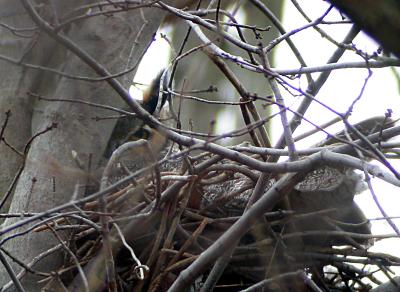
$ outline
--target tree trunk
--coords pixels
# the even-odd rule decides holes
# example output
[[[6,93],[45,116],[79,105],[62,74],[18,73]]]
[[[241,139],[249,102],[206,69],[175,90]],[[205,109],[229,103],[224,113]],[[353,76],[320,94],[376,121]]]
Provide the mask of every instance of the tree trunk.
[[[175,89],[177,91],[204,90],[211,86],[217,87],[219,91],[211,93],[195,94],[207,100],[237,102],[241,99],[235,89],[216,66],[205,54],[199,52],[179,61],[176,80],[182,80],[183,84],[176,84]],[[229,123],[228,127],[223,127],[225,132],[229,129],[240,128],[245,125],[242,115],[238,106],[224,105],[217,105],[211,106],[205,103],[182,99],[181,119],[182,125],[185,129],[190,129],[189,122],[193,120],[193,126],[195,131],[206,133],[210,133],[211,121],[216,121],[218,127],[218,123]],[[226,62],[232,71],[250,93],[264,97],[270,94],[271,90],[263,75],[244,70],[235,64]],[[248,2],[243,5],[235,17],[238,22],[251,25],[255,25],[260,28],[264,28],[272,24],[266,18],[255,6]],[[265,45],[274,39],[278,34],[277,30],[272,29],[268,31],[259,32],[261,38],[257,39],[253,31],[242,29],[242,32],[247,42],[253,45],[256,45],[261,42]],[[219,46],[226,51],[234,55],[239,56],[245,59],[249,59],[249,55],[241,49],[234,46],[230,43],[222,38],[222,41]],[[174,29],[174,48],[180,48],[183,38],[186,34],[189,27],[184,23],[178,26]],[[278,18],[281,14],[283,5],[283,1],[269,1],[268,7]],[[199,44],[198,39],[192,31],[189,40],[185,47],[184,51]],[[265,109],[258,102],[257,107],[262,117],[269,116],[269,108]],[[229,144],[237,144],[244,140],[249,140],[251,137],[247,136],[230,139]],[[233,2],[221,2],[221,9],[225,9],[234,5]],[[174,101],[177,108],[179,103],[179,97],[175,97]],[[208,37],[213,41],[218,36],[214,34]],[[229,119],[219,119],[220,115],[229,116]],[[220,21],[228,21],[220,14]],[[230,27],[229,32],[234,32],[236,28]],[[209,18],[216,19],[215,14],[211,14]],[[221,26],[221,29],[226,29],[226,26]],[[208,5],[204,2],[204,6]]]
[[[115,92],[104,82],[89,82],[67,78],[37,70],[27,70],[19,66],[3,63],[1,69],[2,76],[8,77],[1,80],[1,110],[11,109],[13,115],[10,120],[5,135],[6,140],[19,150],[22,150],[29,137],[55,123],[58,127],[35,138],[28,152],[24,169],[16,187],[10,208],[10,213],[31,212],[41,212],[70,200],[76,183],[85,183],[78,170],[74,176],[70,171],[76,169],[76,163],[72,158],[71,151],[75,150],[83,162],[88,165],[90,156],[92,169],[98,165],[114,123],[110,120],[96,121],[92,118],[115,114],[105,110],[76,103],[50,102],[31,97],[25,93],[32,92],[49,98],[81,100],[116,106],[120,106],[121,102]],[[120,13],[88,18],[70,24],[59,32],[69,38],[111,72],[116,73],[137,63],[157,30],[163,14],[159,9],[143,8]],[[98,77],[82,60],[53,40],[46,33],[35,30],[31,38],[20,38],[1,26],[2,40],[8,46],[1,46],[1,54],[19,59],[24,56],[23,62],[46,66],[75,75],[91,77]],[[50,231],[30,233],[10,239],[3,247],[15,257],[27,264],[35,257],[59,242]],[[49,24],[56,24],[67,16],[68,12],[88,2],[83,0],[69,1],[55,0],[42,2],[34,8]],[[1,22],[19,28],[36,26],[18,1],[1,1],[0,8]],[[2,174],[1,190],[4,194],[20,164],[22,159],[2,143],[0,150],[2,171],[8,170]],[[51,272],[62,263],[61,253],[53,253],[34,266],[35,270]],[[24,276],[23,285],[26,291],[39,291],[42,286],[37,284],[38,276]],[[0,275],[0,284],[4,285],[11,278],[3,269]],[[28,225],[3,235],[2,239],[28,229]],[[126,76],[118,78],[128,87],[134,70]],[[21,219],[6,219],[4,226],[10,226]],[[21,270],[20,266],[12,265],[16,273]]]

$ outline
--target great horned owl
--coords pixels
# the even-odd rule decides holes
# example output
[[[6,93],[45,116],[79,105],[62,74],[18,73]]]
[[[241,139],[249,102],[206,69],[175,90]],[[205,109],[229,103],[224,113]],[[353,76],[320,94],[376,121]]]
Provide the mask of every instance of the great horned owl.
[[[310,235],[316,232],[343,231],[361,234],[371,234],[370,225],[359,206],[353,201],[355,195],[367,189],[362,175],[351,169],[344,167],[337,167],[324,166],[316,169],[307,174],[305,178],[295,186],[291,193],[287,197],[291,208],[299,218],[295,218],[296,224],[285,226],[283,233],[289,233],[297,231],[305,233],[303,237],[305,244],[320,246],[369,244],[370,240],[350,239],[343,236],[325,235]],[[246,184],[251,187],[252,182],[242,174],[236,173],[231,180],[226,181],[218,186],[210,185],[204,187],[205,193],[202,207],[208,215],[225,216],[240,215],[243,211],[252,192],[252,187],[245,188]],[[353,126],[365,136],[379,131],[392,124],[392,120],[381,117],[376,117],[364,121]],[[317,146],[325,146],[335,143],[336,138],[330,138],[321,142]],[[343,131],[333,136],[342,139],[347,139]],[[274,186],[275,179],[271,179],[267,185],[267,189]],[[350,131],[349,136],[355,140],[356,135]],[[282,203],[275,208],[287,208]],[[244,192],[235,193],[242,188]],[[237,194],[232,198],[231,194]]]
[[[360,208],[353,200],[354,196],[366,189],[366,184],[362,175],[351,169],[344,168],[340,169],[325,166],[317,169],[309,173],[302,182],[296,185],[289,197],[291,208],[299,214],[306,214],[331,209],[329,213],[307,217],[298,220],[296,224],[287,230],[289,232],[294,232],[293,228],[297,228],[300,232],[315,231],[340,231],[353,232],[359,234],[371,234],[370,224]],[[356,243],[369,244],[369,240],[351,240],[343,236],[324,235],[320,234],[315,236],[305,235],[304,240],[306,244],[322,246],[341,245],[358,245]]]
[[[294,228],[299,228],[301,232],[314,231],[345,231],[360,234],[371,234],[370,224],[362,211],[353,200],[354,196],[364,191],[367,187],[363,176],[352,169],[345,167],[341,167],[335,168],[327,166],[323,166],[312,171],[299,183],[295,187],[293,191],[289,196],[290,203],[293,209],[302,213],[310,213],[330,209],[335,209],[329,214],[306,218],[298,221]],[[318,235],[314,236],[304,236],[305,243],[313,245],[340,245],[345,244],[356,245],[359,243],[370,244],[372,240],[354,239],[340,235],[336,236],[329,236]],[[380,131],[394,124],[392,119],[384,117],[373,117],[356,124],[352,126],[362,134],[366,136]],[[345,140],[349,137],[354,140],[359,138],[353,130],[349,129],[347,135],[342,131],[316,145],[320,147],[334,144],[337,140],[335,137]],[[293,232],[293,227],[287,231]]]
[[[354,196],[366,188],[362,176],[357,173],[353,169],[324,166],[311,171],[293,190],[288,196],[291,208],[298,214],[317,212],[326,209],[335,209],[325,215],[319,217],[311,215],[299,220],[295,226],[301,232],[314,231],[344,230],[359,233],[370,234],[369,224],[363,213],[353,201]],[[223,216],[242,213],[252,190],[252,183],[244,176],[238,173],[234,177],[223,182],[203,187],[204,193],[200,209],[206,210],[214,217]],[[119,160],[126,169],[116,168],[114,181],[129,172],[133,172],[149,164],[152,159],[145,147],[139,146],[134,155],[128,153]],[[143,129],[142,125],[134,120],[129,121],[125,119],[118,121],[112,137],[118,136],[113,142],[117,146],[125,141],[131,140],[134,135],[138,133],[138,128]],[[392,121],[382,117],[368,119],[353,126],[364,135],[367,135],[379,131],[389,125]],[[158,106],[158,96],[161,73],[147,92],[143,106],[152,114]],[[334,244],[354,244],[358,241],[344,240],[340,237],[320,236],[318,239],[312,236],[304,235],[305,243],[316,243],[323,246],[328,246]],[[345,132],[341,132],[318,144],[317,146],[325,146],[335,143],[335,137],[346,140]],[[164,142],[157,141],[153,143],[156,149],[157,159],[161,158],[159,153],[165,154]],[[173,165],[166,166],[165,170],[169,167],[175,169],[179,167],[179,161]],[[271,179],[268,183],[268,187],[273,187],[275,180]],[[354,139],[358,136],[349,131],[349,136]],[[293,232],[289,227],[286,231]],[[242,193],[236,193],[242,189]],[[134,123],[135,127],[130,126]]]
[[[274,207],[273,212],[260,219],[242,239],[233,256],[244,257],[244,261],[231,263],[231,268],[242,276],[257,281],[265,279],[267,270],[269,276],[276,275],[293,270],[307,268],[314,274],[318,274],[323,277],[322,267],[331,263],[323,259],[310,257],[307,253],[323,250],[335,246],[350,246],[362,248],[371,244],[372,240],[368,239],[371,234],[370,224],[363,212],[354,201],[354,196],[367,188],[362,175],[353,169],[345,167],[337,167],[323,166],[313,170],[286,195],[287,201],[283,200]],[[217,185],[204,185],[204,197],[201,208],[206,216],[215,217],[241,216],[252,193],[254,182],[242,173],[234,173],[231,178]],[[356,125],[357,129],[364,135],[368,135],[388,126],[385,118],[374,118]],[[209,238],[218,238],[225,230],[211,227],[205,231]],[[333,138],[320,142],[319,146],[330,145],[335,143]],[[265,191],[273,187],[277,179],[271,178],[268,182]],[[334,136],[345,140],[348,136],[341,132]],[[291,211],[284,213],[290,215],[279,215],[284,210]],[[357,138],[353,133],[349,133],[351,138]],[[281,243],[276,242],[277,237]],[[269,286],[268,291],[272,291]]]

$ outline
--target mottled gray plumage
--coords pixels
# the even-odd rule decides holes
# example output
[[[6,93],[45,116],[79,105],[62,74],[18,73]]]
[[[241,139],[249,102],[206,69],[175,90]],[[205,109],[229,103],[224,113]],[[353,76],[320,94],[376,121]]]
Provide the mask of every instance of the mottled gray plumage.
[[[353,200],[355,196],[367,188],[362,175],[354,170],[344,167],[338,168],[323,166],[309,172],[303,180],[297,184],[287,196],[290,207],[297,215],[308,214],[330,209],[331,211],[323,215],[319,214],[307,216],[302,219],[297,219],[296,223],[285,227],[285,233],[296,232],[321,231],[344,231],[365,234],[371,234],[369,222],[357,204]],[[208,185],[204,187],[204,198],[202,202],[202,208],[208,215],[220,217],[242,214],[249,198],[252,193],[252,186],[242,192],[237,192],[246,185],[253,185],[249,178],[236,172],[232,178],[217,185]],[[354,240],[341,236],[318,235],[312,236],[305,234],[303,239],[306,244],[321,246],[326,246],[348,244],[352,245],[363,244],[369,244],[370,240]],[[376,117],[368,119],[352,126],[364,135],[375,133],[391,125],[393,121],[384,117]],[[333,136],[345,140],[349,135],[352,140],[358,138],[354,131],[348,130],[347,135],[342,131]],[[336,142],[337,138],[330,138],[317,144],[319,146],[331,145]],[[265,192],[274,185],[276,179],[270,179]],[[277,207],[284,209],[289,206],[282,203]]]

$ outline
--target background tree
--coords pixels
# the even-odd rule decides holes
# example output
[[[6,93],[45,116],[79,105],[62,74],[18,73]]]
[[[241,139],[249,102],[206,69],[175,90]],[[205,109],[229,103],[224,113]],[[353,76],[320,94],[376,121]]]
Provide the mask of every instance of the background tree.
[[[19,154],[2,142],[1,149],[1,168],[5,178],[2,184],[2,193],[5,194],[23,161],[23,171],[18,180],[9,213],[20,212],[42,212],[70,200],[75,185],[81,178],[64,172],[65,168],[76,167],[70,152],[74,149],[87,168],[89,161],[93,168],[98,164],[113,126],[111,121],[94,122],[93,117],[106,115],[110,112],[80,104],[40,101],[38,97],[28,94],[32,93],[51,98],[89,101],[112,106],[122,106],[122,101],[114,90],[108,85],[105,77],[125,71],[127,75],[132,77],[140,59],[157,29],[162,19],[163,12],[158,9],[147,9],[145,5],[136,4],[142,7],[129,12],[122,12],[126,9],[119,5],[100,4],[94,1],[1,1],[2,20],[1,34],[4,45],[1,46],[3,60],[8,57],[8,62],[2,63],[2,96],[1,100],[3,113],[9,109],[11,113],[3,138],[22,154]],[[55,245],[56,239],[50,234],[31,234],[27,237],[20,237],[6,247],[8,251],[29,262],[38,254]],[[61,257],[58,255],[42,260],[37,269],[59,266]],[[26,150],[27,143],[32,136],[48,128],[52,125],[52,130],[35,138]],[[107,10],[116,11],[116,15],[99,12],[100,16],[90,15],[91,11],[101,10],[102,6]],[[118,81],[126,87],[130,85],[130,78],[123,75]],[[11,225],[20,219],[8,219],[4,225]],[[2,283],[8,282],[9,277],[2,272]],[[96,69],[89,67],[96,62]],[[57,163],[51,166],[51,160]],[[37,67],[48,68],[44,70]]]

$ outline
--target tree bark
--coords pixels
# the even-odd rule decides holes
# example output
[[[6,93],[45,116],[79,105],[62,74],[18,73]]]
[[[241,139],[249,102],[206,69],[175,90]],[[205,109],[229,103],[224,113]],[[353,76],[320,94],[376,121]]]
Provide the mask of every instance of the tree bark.
[[[27,155],[24,169],[16,187],[10,208],[10,213],[31,212],[41,212],[70,200],[76,183],[85,183],[80,175],[71,175],[71,169],[76,169],[76,163],[72,158],[71,151],[75,150],[87,166],[90,156],[92,169],[98,165],[114,123],[110,120],[94,121],[94,117],[114,114],[105,110],[75,103],[51,102],[29,97],[26,93],[31,92],[50,98],[58,99],[62,98],[87,101],[117,106],[121,106],[121,102],[115,92],[104,82],[90,82],[72,79],[36,70],[28,70],[16,65],[2,64],[1,75],[10,77],[0,81],[2,84],[1,109],[10,108],[13,115],[10,120],[5,135],[6,140],[19,150],[23,148],[30,136],[55,123],[58,127],[39,136],[33,142]],[[137,63],[157,30],[163,14],[160,10],[152,8],[143,8],[120,13],[88,18],[72,23],[58,32],[68,37],[114,74]],[[25,55],[24,62],[51,67],[60,71],[81,76],[98,77],[80,58],[64,48],[45,33],[36,30],[33,38],[21,38],[1,27],[1,34],[8,36],[2,40],[8,44],[4,49],[1,45],[1,53],[18,59]],[[36,233],[31,233],[10,239],[3,247],[20,260],[27,264],[36,256],[59,242],[50,231]],[[72,10],[89,2],[83,0],[69,1],[56,0],[42,2],[34,8],[49,24],[56,24]],[[1,1],[0,8],[1,22],[21,28],[35,26],[27,13],[18,1]],[[4,194],[20,164],[22,159],[2,143],[1,148],[1,170],[8,170],[2,176],[1,190]],[[36,270],[49,272],[59,267],[62,262],[62,255],[56,253],[47,257],[34,266]],[[23,285],[26,291],[39,291],[43,285],[36,282],[41,278],[29,274],[23,278]],[[11,279],[3,268],[0,274],[0,284],[3,285]],[[126,76],[119,78],[128,88],[135,69]],[[13,218],[5,221],[4,226],[8,226],[21,220]],[[28,225],[13,231],[14,235],[27,229]],[[13,264],[16,274],[22,269],[18,266]],[[3,234],[3,239],[11,234]]]
[[[175,89],[177,91],[204,90],[211,86],[217,87],[220,91],[211,93],[195,94],[207,100],[220,100],[232,102],[238,102],[241,98],[234,88],[217,67],[204,53],[197,53],[183,59],[179,62],[176,80],[182,80],[183,84],[176,84]],[[238,106],[225,105],[219,105],[211,106],[205,103],[182,99],[181,119],[182,125],[185,129],[190,129],[190,120],[193,120],[193,127],[195,131],[206,133],[210,133],[211,121],[219,122],[223,121],[217,117],[223,114],[229,113],[229,122],[233,128],[242,128],[245,124],[241,112]],[[265,97],[266,94],[271,92],[270,88],[262,74],[257,74],[244,70],[235,64],[227,62],[228,66],[249,92],[256,95]],[[272,24],[266,18],[255,6],[248,2],[244,4],[236,15],[237,21],[242,17],[245,24],[255,25],[260,28],[265,28]],[[279,33],[275,30],[258,32],[261,39],[257,39],[253,31],[242,29],[242,32],[247,42],[254,45],[261,43],[265,45],[274,39]],[[220,47],[226,51],[234,55],[239,56],[245,59],[249,59],[249,55],[241,49],[234,46],[221,37]],[[184,23],[178,26],[174,29],[174,47],[180,48],[183,38],[186,34],[189,27]],[[277,17],[282,13],[282,1],[272,1],[267,6],[273,11]],[[198,39],[192,31],[184,50],[193,47],[199,43]],[[231,138],[228,143],[233,145],[250,139],[247,135],[243,137]],[[268,116],[269,112],[269,108],[265,109],[258,103],[257,108],[263,117]],[[221,9],[225,9],[231,6],[233,3],[225,2],[221,2]],[[177,108],[180,102],[178,97],[174,97],[174,102]],[[215,33],[208,37],[213,40],[218,37]],[[222,14],[219,17],[219,21],[227,21]],[[210,14],[210,19],[216,19],[216,14]],[[235,31],[235,28],[230,27],[229,32]],[[221,29],[225,30],[227,26],[221,25]],[[203,6],[208,6],[204,2]]]
[[[400,57],[400,46],[398,41],[398,37],[400,33],[400,3],[395,0],[384,0],[380,1],[368,0],[364,1],[350,0],[330,0],[330,2],[338,8],[342,12],[351,18],[358,27],[362,29],[378,42],[383,48],[393,53],[398,57]]]

